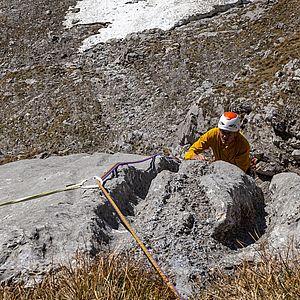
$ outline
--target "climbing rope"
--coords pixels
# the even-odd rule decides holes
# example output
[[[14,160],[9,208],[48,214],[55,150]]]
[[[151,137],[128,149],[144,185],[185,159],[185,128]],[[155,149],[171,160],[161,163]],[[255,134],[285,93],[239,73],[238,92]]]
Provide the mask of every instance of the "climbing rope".
[[[103,186],[99,180],[100,179],[96,178],[96,181],[99,187],[103,193],[104,195],[111,204],[117,213],[123,223],[130,233],[134,238],[140,247],[147,257],[150,262],[161,277],[173,293],[176,298],[177,299],[182,300],[183,298],[169,279],[160,268],[147,249],[143,243],[137,235],[127,220],[118,207],[115,202],[107,191]]]
[[[176,299],[182,300],[183,298],[169,279],[160,268],[157,263],[153,258],[150,253],[135,232],[110,195],[104,187],[103,184],[105,180],[112,173],[117,170],[119,166],[134,164],[141,163],[150,160],[154,161],[155,158],[161,154],[157,154],[152,156],[151,156],[141,160],[130,162],[120,162],[115,164],[102,176],[100,178],[96,176],[94,177],[100,189],[106,198],[111,204],[121,220],[130,233],[136,241],[150,262],[157,272],[173,293]],[[165,157],[171,159],[176,159],[178,158]]]
[[[101,176],[102,181],[104,182],[110,174],[117,170],[120,166],[136,164],[144,162],[148,160],[153,160],[157,157],[161,155],[160,154],[156,154],[154,155],[153,155],[144,159],[135,161],[127,162],[119,162],[115,163],[108,171],[107,170],[103,176]]]
[[[33,195],[24,197],[18,199],[12,200],[6,202],[0,203],[0,207],[14,204],[31,200],[42,197],[58,193],[62,192],[67,191],[78,189],[82,187],[83,185],[87,180],[86,178],[84,181],[83,179],[80,183],[69,185],[68,185],[64,188],[48,191],[43,192],[38,194]]]
[[[182,300],[183,298],[169,279],[160,268],[147,249],[135,232],[110,195],[104,187],[103,185],[105,180],[114,172],[121,166],[141,163],[151,159],[153,162],[156,157],[160,156],[160,154],[156,154],[141,160],[136,161],[124,162],[120,162],[116,163],[112,166],[100,177],[94,176],[98,187],[99,187],[103,194],[108,200],[111,204],[123,223],[130,233],[132,235],[155,269],[173,293],[176,299]],[[0,207],[30,200],[61,192],[73,190],[81,188],[95,188],[95,186],[84,187],[83,185],[88,180],[86,179],[79,183],[66,186],[65,188],[48,191],[33,195],[2,203],[0,203]],[[168,159],[174,159],[178,160],[177,158],[169,157],[165,157]]]
[[[98,188],[98,186],[97,185],[93,186],[84,186],[84,183],[88,180],[86,179],[76,184],[68,185],[63,188],[49,191],[47,191],[33,195],[28,196],[13,200],[11,200],[0,203],[0,207],[14,204],[31,200],[39,198],[53,194],[63,192],[77,189],[81,188],[86,189]],[[159,154],[155,154],[155,155],[136,161],[122,162],[118,162],[116,163],[107,170],[101,178],[102,179],[98,178],[100,181],[104,182],[107,178],[111,174],[116,171],[117,171],[118,167],[126,165],[136,164],[144,162],[148,160],[154,160],[156,156],[157,157],[161,155]],[[172,157],[165,157],[170,159]]]

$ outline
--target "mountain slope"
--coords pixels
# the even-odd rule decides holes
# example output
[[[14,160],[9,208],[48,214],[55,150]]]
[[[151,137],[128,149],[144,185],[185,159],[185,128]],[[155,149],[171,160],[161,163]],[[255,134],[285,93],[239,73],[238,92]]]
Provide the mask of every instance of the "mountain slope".
[[[220,113],[225,109],[235,110],[242,115],[244,131],[251,143],[253,152],[267,164],[274,163],[273,173],[285,170],[299,170],[299,165],[294,151],[300,148],[299,121],[299,18],[299,1],[255,1],[209,17],[193,16],[177,25],[171,31],[152,30],[130,35],[125,40],[112,40],[105,44],[100,44],[80,55],[77,51],[81,40],[105,24],[95,24],[91,26],[78,25],[69,30],[63,28],[62,23],[66,9],[76,2],[70,1],[62,3],[58,1],[34,3],[20,6],[18,2],[6,2],[0,16],[4,24],[1,42],[1,75],[0,79],[1,125],[0,129],[2,162],[33,156],[39,153],[49,154],[54,153],[62,154],[101,151],[111,152],[120,151],[145,154],[164,151],[179,154],[183,152],[182,138],[178,133],[192,104],[196,104],[202,111],[204,122],[198,125],[198,135],[208,128],[215,125]]]

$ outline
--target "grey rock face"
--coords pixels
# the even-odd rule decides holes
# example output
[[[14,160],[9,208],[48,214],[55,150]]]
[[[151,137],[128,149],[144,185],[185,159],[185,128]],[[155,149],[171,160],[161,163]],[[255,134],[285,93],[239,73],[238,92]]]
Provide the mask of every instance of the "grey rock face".
[[[100,194],[98,189],[88,189],[83,188],[64,192],[0,208],[1,227],[0,232],[0,280],[17,279],[23,278],[26,282],[31,278],[36,279],[50,269],[59,265],[71,263],[78,251],[92,255],[104,249],[110,241],[113,229],[118,228],[119,221],[111,206]],[[0,171],[1,193],[1,203],[17,198],[63,187],[68,184],[88,179],[88,183],[95,183],[92,176],[103,174],[106,169],[118,161],[134,161],[146,158],[141,156],[118,154],[114,155],[102,154],[87,155],[83,154],[66,157],[53,157],[43,160],[26,160],[1,166]],[[145,196],[152,179],[163,169],[178,170],[177,163],[163,158],[156,158],[155,162],[151,160],[138,165],[139,168],[129,167],[123,167],[119,173],[123,175],[105,182],[113,196],[117,198],[117,203],[125,215],[133,214],[133,205]]]
[[[270,187],[272,201],[268,204],[267,209],[269,221],[268,229],[263,239],[267,239],[269,246],[277,249],[286,248],[286,246],[292,246],[299,247],[300,235],[300,229],[299,225],[300,217],[300,176],[294,173],[282,173],[274,176],[271,182]]]
[[[209,280],[211,271],[217,267],[237,265],[244,258],[254,254],[261,242],[266,243],[272,248],[282,248],[293,239],[299,241],[299,190],[300,176],[294,173],[282,173],[274,176],[270,185],[271,198],[266,204],[261,190],[256,185],[254,180],[235,166],[221,161],[212,163],[196,161],[179,161],[166,157],[158,156],[154,158],[140,163],[121,167],[108,177],[104,184],[120,209],[166,274],[173,275],[176,286],[184,295],[190,295]],[[1,226],[0,231],[0,281],[24,279],[27,283],[40,278],[50,269],[55,268],[60,264],[71,264],[79,251],[92,257],[102,250],[132,251],[137,258],[145,257],[138,249],[133,238],[124,228],[112,206],[94,186],[93,176],[105,174],[106,170],[117,162],[133,162],[146,158],[142,156],[119,154],[112,155],[97,153],[93,155],[84,154],[43,159],[25,160],[0,166],[1,203],[24,196],[60,188],[72,183],[88,179],[82,188],[7,206],[0,207]]]
[[[178,134],[180,140],[180,144],[182,145],[187,144],[192,144],[196,141],[200,134],[202,134],[208,129],[205,125],[205,118],[204,120],[202,109],[197,105],[193,105],[190,109],[185,118],[185,119],[179,127]]]
[[[261,250],[269,252],[274,255],[279,252],[287,257],[291,254],[291,259],[294,252],[290,249],[299,248],[300,233],[299,229],[300,213],[300,191],[299,187],[300,181],[300,176],[295,173],[281,173],[274,176],[269,186],[270,194],[269,199],[266,203],[265,211],[266,213],[266,225],[265,233],[252,245],[243,249],[238,253],[224,257],[224,265],[236,265],[242,262],[243,260],[260,262],[261,258]]]
[[[257,174],[258,174],[270,177],[270,178],[276,174],[282,172],[283,170],[282,166],[275,162],[271,162],[271,163],[263,161],[259,161],[256,166],[256,170]]]
[[[258,232],[263,233],[265,229],[264,210],[264,201],[262,193],[256,186],[253,180],[236,167],[224,162],[216,162],[211,165],[197,161],[182,161],[178,173],[162,172],[153,180],[146,198],[136,206],[133,225],[139,235],[146,243],[163,269],[175,275],[176,285],[181,292],[187,295],[191,294],[201,279],[203,285],[211,268],[215,267],[223,256],[230,253],[239,247],[248,245],[254,242],[250,235]],[[120,250],[129,248],[131,238],[125,232],[115,239],[114,245]]]

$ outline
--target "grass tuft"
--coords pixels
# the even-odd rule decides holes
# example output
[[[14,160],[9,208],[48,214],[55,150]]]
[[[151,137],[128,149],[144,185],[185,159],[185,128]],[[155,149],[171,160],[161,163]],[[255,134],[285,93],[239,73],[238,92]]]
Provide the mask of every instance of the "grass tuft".
[[[38,283],[33,287],[27,287],[23,284],[4,285],[0,286],[0,300],[97,300],[101,299],[110,300],[120,299],[129,300],[171,300],[175,297],[151,266],[147,266],[130,258],[128,254],[124,255],[110,255],[106,254],[93,260],[82,258],[77,259],[76,263],[67,267],[63,267],[58,271],[48,274],[42,282]],[[263,249],[259,253],[261,262],[245,261],[238,266],[233,273],[229,274],[219,270],[212,275],[212,284],[200,293],[189,298],[195,300],[215,300],[219,299],[236,300],[246,300],[261,299],[265,300],[282,299],[300,299],[300,251],[290,248],[283,252],[273,254]]]
[[[165,299],[169,300],[174,299],[173,293],[168,288],[155,271],[151,268],[147,268],[141,264],[133,260],[127,255],[123,256],[119,255],[104,255],[92,261],[85,258],[81,258],[77,259],[75,265],[61,268],[60,270],[46,276],[42,282],[38,283],[33,287],[27,287],[22,283],[11,285],[2,285],[0,289],[0,300],[62,300],[94,300],[105,299],[109,300],[122,299],[135,299],[150,300]]]
[[[212,285],[194,299],[213,299],[242,300],[265,299],[263,300],[284,299],[300,299],[300,253],[296,250],[290,250],[290,247],[287,251],[273,254],[264,250],[259,253],[261,262],[256,263],[245,261],[236,269],[233,275],[226,274],[221,271],[217,271],[214,276]]]

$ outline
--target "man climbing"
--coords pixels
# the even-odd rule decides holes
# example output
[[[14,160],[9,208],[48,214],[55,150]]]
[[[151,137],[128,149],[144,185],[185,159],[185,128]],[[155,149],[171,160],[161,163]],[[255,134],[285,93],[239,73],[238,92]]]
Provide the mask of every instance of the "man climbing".
[[[225,112],[221,117],[218,123],[218,128],[212,128],[200,137],[189,149],[185,154],[184,159],[189,160],[207,160],[202,153],[205,150],[211,148],[214,156],[214,160],[222,160],[233,164],[241,168],[244,172],[249,173],[250,169],[250,148],[249,143],[240,131],[240,118],[235,112]]]

